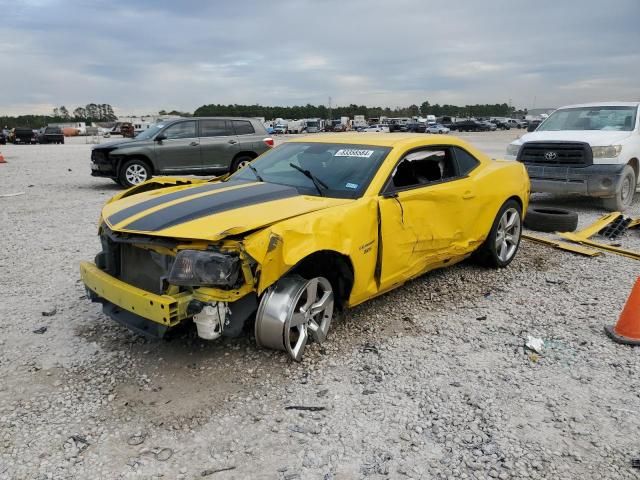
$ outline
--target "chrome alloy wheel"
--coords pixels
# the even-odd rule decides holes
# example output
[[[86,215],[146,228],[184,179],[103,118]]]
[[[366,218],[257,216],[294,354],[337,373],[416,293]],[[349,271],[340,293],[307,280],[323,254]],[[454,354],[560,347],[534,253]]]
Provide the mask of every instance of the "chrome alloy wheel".
[[[519,212],[514,208],[507,208],[500,219],[496,233],[495,248],[498,259],[502,262],[508,262],[513,256],[518,248],[521,232],[521,220]]]
[[[125,173],[125,177],[130,184],[135,185],[143,182],[147,180],[148,175],[146,169],[141,165],[134,163],[126,167]]]
[[[266,292],[261,302],[256,316],[255,333],[256,341],[259,346],[280,350],[287,351],[293,360],[298,361],[302,359],[306,345],[310,338],[319,343],[325,340],[333,317],[334,297],[330,282],[325,277],[316,277],[308,280],[296,275],[290,275],[282,278]]]
[[[247,166],[250,162],[250,160],[243,160],[238,163],[238,170],[239,170]]]

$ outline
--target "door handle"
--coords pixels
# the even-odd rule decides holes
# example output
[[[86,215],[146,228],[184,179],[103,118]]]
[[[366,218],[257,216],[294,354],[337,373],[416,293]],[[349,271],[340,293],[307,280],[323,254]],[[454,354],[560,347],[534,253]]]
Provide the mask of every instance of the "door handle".
[[[236,144],[239,142],[237,141],[232,139],[228,141],[228,143],[234,145],[232,144]]]
[[[189,146],[198,146],[199,144],[199,142],[194,141],[190,143]]]
[[[463,199],[471,199],[475,197],[475,194],[471,191],[466,191],[462,196]]]

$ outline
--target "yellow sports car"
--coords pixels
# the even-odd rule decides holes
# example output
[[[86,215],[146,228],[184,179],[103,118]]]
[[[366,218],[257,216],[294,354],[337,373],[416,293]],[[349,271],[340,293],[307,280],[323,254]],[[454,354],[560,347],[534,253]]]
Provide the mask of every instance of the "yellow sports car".
[[[255,319],[255,335],[258,345],[285,351],[295,360],[301,360],[308,341],[324,342],[336,313],[384,293],[432,269],[452,265],[472,255],[491,267],[506,267],[513,259],[519,246],[523,213],[527,207],[530,184],[525,168],[518,162],[493,160],[464,141],[448,136],[357,134],[310,136],[286,143],[266,153],[229,177],[209,181],[183,178],[156,178],[116,195],[103,207],[99,230],[102,249],[94,261],[81,263],[81,276],[91,299],[102,303],[106,315],[140,333],[158,338],[179,324],[193,320],[200,337],[238,336]]]

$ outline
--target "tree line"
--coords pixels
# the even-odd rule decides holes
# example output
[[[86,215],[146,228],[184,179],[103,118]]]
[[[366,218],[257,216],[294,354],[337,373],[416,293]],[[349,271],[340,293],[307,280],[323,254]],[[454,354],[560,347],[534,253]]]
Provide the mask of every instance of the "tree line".
[[[0,125],[10,127],[23,127],[40,128],[52,123],[79,122],[91,123],[92,122],[112,122],[118,120],[110,104],[102,104],[90,103],[86,105],[77,107],[70,113],[66,106],[55,107],[50,115],[31,115],[9,116],[0,116]]]
[[[212,116],[263,117],[267,119],[284,118],[290,119],[311,118],[321,118],[326,119],[346,116],[363,115],[367,118],[392,117],[408,117],[432,115],[438,117],[446,115],[461,117],[507,117],[515,114],[515,109],[507,104],[481,104],[460,106],[445,104],[431,104],[427,100],[419,106],[414,104],[406,107],[370,107],[363,105],[351,104],[347,106],[337,106],[330,109],[326,105],[282,106],[272,106],[231,104],[227,105],[219,104],[204,105],[196,109],[193,115],[197,117]]]

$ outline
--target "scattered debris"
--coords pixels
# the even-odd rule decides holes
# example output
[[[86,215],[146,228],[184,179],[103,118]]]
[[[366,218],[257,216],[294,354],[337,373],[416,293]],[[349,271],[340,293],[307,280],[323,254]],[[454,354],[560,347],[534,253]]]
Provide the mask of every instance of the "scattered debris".
[[[533,362],[533,363],[537,363],[539,361],[540,357],[537,353],[531,352],[529,352],[528,355],[529,360]]]
[[[173,450],[169,448],[165,447],[154,452],[154,457],[155,455],[156,460],[163,462],[169,460],[173,455]]]
[[[146,439],[146,433],[138,433],[129,437],[128,441],[127,439],[127,444],[131,446],[134,446],[142,444]]]
[[[326,409],[326,407],[322,406],[298,406],[294,405],[292,406],[287,406],[286,405],[285,410],[291,410],[310,411],[322,411]]]
[[[631,460],[631,464],[632,468],[640,469],[640,458],[636,458]]]
[[[600,230],[598,231],[598,235],[602,236],[610,240],[615,240],[624,234],[627,230],[633,219],[624,216],[620,214],[610,223]]]
[[[201,472],[201,476],[204,477],[214,474],[226,471],[228,471],[236,469],[236,466],[228,466],[230,467],[225,467],[217,469],[208,469],[204,470]]]
[[[56,315],[57,311],[57,307],[54,307],[52,310],[48,311],[42,311],[42,316],[47,317],[53,316]]]
[[[525,343],[525,347],[534,352],[538,354],[540,354],[542,351],[544,347],[544,340],[541,339],[536,337],[531,336],[527,336],[527,339]]]
[[[476,320],[479,321],[483,321],[487,319],[487,316],[485,315],[480,316],[476,317]]]
[[[81,452],[85,450],[90,446],[90,442],[84,437],[80,435],[73,435],[69,437],[69,438],[74,441],[79,451]]]
[[[316,393],[317,397],[324,397],[328,395],[329,391],[329,389],[325,389],[321,390]]]
[[[538,243],[544,244],[555,248],[590,257],[601,255],[601,252],[595,249],[573,244],[559,240],[551,239],[533,234],[527,233],[522,235],[522,238]]]
[[[14,192],[16,193],[2,194],[1,193],[0,198],[6,198],[10,197],[19,196],[25,194],[25,192]]]
[[[48,329],[48,327],[47,326],[43,326],[33,330],[34,335],[35,334],[44,334]]]
[[[365,353],[370,352],[374,353],[379,354],[379,352],[377,346],[374,345],[369,343],[365,343],[362,349],[362,352]]]

